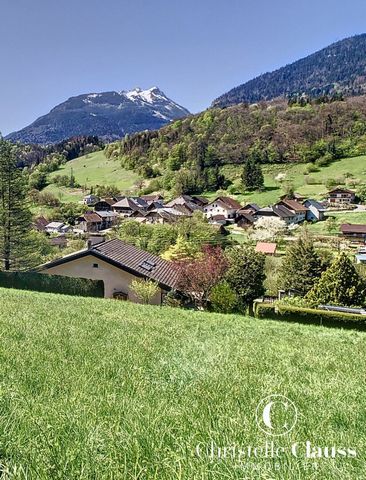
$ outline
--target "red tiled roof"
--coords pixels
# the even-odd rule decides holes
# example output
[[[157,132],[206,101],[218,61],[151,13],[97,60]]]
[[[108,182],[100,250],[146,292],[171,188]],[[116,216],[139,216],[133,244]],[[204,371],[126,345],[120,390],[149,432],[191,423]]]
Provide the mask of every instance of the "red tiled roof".
[[[274,254],[276,251],[277,245],[274,243],[258,242],[255,249],[256,252],[267,254]]]

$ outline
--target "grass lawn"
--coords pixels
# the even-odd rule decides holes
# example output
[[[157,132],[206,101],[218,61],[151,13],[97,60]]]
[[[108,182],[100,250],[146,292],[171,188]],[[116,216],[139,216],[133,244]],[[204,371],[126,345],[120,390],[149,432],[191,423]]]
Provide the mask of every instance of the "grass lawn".
[[[70,175],[72,168],[77,182],[83,187],[89,187],[99,185],[114,185],[118,187],[122,193],[131,189],[138,179],[138,175],[134,172],[123,169],[118,161],[107,159],[103,151],[98,151],[75,159],[68,162],[58,170],[49,175],[50,180],[57,175]],[[63,201],[67,202],[78,201],[82,199],[83,193],[81,189],[77,189],[73,190],[51,184],[43,191],[50,191]]]
[[[344,212],[329,212],[326,216],[326,218],[330,216],[335,218],[338,226],[336,231],[332,232],[331,235],[339,236],[338,235],[340,231],[339,226],[344,223],[357,224],[366,224],[366,211],[348,211]],[[327,225],[326,221],[323,221],[312,224],[308,224],[309,231],[315,234],[324,235],[330,235],[327,229]]]
[[[165,308],[137,306],[126,303],[0,289],[1,354],[0,371],[0,432],[1,462],[8,475],[3,478],[30,479],[154,479],[158,480],[193,479],[358,479],[365,478],[366,408],[365,376],[366,362],[366,333],[321,327],[201,313]],[[256,407],[263,398],[274,393],[286,395],[298,407],[298,422],[290,433],[282,437],[269,437],[257,427],[255,420]],[[243,459],[209,460],[204,449],[205,445],[252,447],[265,445],[266,440],[286,449],[277,460],[262,458]],[[357,458],[346,458],[340,455],[333,459],[321,458],[314,460],[304,459],[304,444],[308,439],[314,447],[336,446],[357,449]],[[287,448],[298,441],[298,459]],[[199,443],[201,456],[197,456],[196,447]]]
[[[304,173],[308,165],[302,164],[264,165],[263,170],[265,185],[265,190],[259,193],[255,192],[246,194],[234,195],[240,202],[255,202],[262,206],[266,206],[277,202],[284,191],[280,183],[274,179],[279,174],[286,174],[284,183],[292,184],[296,191],[308,197],[316,199],[323,199],[328,189],[325,187],[326,180],[330,178],[339,179],[339,185],[345,185],[346,179],[341,177],[351,174],[348,179],[359,179],[362,183],[366,183],[366,156],[347,158],[334,162],[328,166],[319,168],[317,172],[311,173],[307,176],[312,178],[312,184],[306,184]],[[223,168],[225,175],[231,180],[239,181],[241,173],[241,167],[229,165]],[[215,197],[215,193],[209,192],[210,198]]]

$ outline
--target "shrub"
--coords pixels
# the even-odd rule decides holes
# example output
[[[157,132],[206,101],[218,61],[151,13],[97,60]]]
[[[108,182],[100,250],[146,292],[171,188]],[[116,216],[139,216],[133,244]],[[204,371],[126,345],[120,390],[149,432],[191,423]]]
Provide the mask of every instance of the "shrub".
[[[77,278],[55,275],[42,274],[35,272],[0,272],[0,287],[43,292],[88,297],[104,297],[104,282],[99,280],[93,280],[81,278]]]
[[[236,294],[227,282],[223,281],[216,285],[213,289],[210,296],[211,305],[211,309],[216,312],[221,313],[231,313],[235,311],[238,305],[238,298]]]
[[[276,314],[275,309],[275,305],[276,304],[255,302],[253,308],[254,312],[254,316],[257,318],[274,318]]]
[[[145,279],[139,279],[131,281],[131,289],[140,302],[144,304],[149,304],[153,298],[158,292],[159,288],[157,283],[153,281]]]

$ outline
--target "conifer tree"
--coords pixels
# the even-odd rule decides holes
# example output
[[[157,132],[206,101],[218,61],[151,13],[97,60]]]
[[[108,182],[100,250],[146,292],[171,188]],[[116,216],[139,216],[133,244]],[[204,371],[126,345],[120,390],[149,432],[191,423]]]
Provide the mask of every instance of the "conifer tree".
[[[282,285],[284,289],[292,289],[298,292],[302,296],[306,295],[313,287],[316,282],[320,277],[323,269],[321,259],[317,253],[310,237],[306,233],[298,238],[298,240],[291,245],[287,247],[286,254],[281,269]]]
[[[0,137],[0,257],[3,263],[3,269],[7,270],[20,268],[25,265],[26,258],[29,251],[27,239],[31,223],[31,214],[27,204],[27,197],[26,180],[21,169],[18,168],[16,157],[14,151],[14,145]]]
[[[262,190],[264,186],[264,180],[260,164],[253,159],[247,158],[245,162],[242,173],[242,182],[244,190]]]
[[[330,304],[348,306],[363,306],[365,302],[366,286],[364,281],[357,272],[353,264],[346,254],[343,251],[333,262],[329,268],[323,273],[320,279],[314,287],[310,291],[305,298],[311,305],[316,306],[322,304]]]

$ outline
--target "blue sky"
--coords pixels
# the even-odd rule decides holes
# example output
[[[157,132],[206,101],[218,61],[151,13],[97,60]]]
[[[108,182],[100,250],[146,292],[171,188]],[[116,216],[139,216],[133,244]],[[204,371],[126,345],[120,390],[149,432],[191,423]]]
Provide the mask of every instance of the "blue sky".
[[[129,89],[138,86],[145,88],[157,85],[170,97],[193,112],[198,112],[208,107],[215,97],[257,75],[284,65],[345,37],[366,31],[366,2],[362,0],[305,0],[129,0],[1,0],[0,52],[1,56],[0,99],[0,131],[4,134],[22,128],[70,96],[92,92]]]

